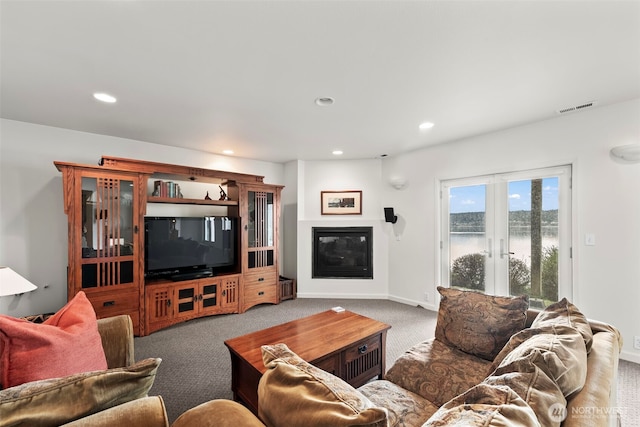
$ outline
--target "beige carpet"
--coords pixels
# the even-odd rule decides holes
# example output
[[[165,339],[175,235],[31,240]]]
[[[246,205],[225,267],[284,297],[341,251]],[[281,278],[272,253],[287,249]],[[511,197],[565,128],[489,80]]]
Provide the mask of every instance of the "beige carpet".
[[[621,360],[619,366],[618,401],[617,405],[621,414],[622,427],[640,427],[640,364],[630,362]]]
[[[136,360],[148,357],[161,357],[163,361],[150,394],[163,396],[171,423],[184,411],[208,400],[219,398],[231,399],[230,358],[224,340],[309,315],[338,306],[387,323],[392,326],[387,335],[387,369],[407,349],[414,344],[433,337],[436,320],[436,313],[425,309],[385,300],[299,299],[284,302],[278,306],[268,305],[257,306],[240,315],[224,315],[192,320],[154,333],[149,336],[135,338]],[[640,426],[640,365],[621,360],[618,394],[618,401],[623,427]]]

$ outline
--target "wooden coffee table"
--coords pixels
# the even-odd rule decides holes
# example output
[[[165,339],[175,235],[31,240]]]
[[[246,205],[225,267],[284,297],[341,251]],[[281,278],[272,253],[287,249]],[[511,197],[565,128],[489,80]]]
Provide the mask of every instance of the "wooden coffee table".
[[[241,402],[256,414],[258,407],[257,389],[260,378],[266,370],[262,360],[261,345],[285,343],[291,350],[310,363],[341,378],[353,386],[357,388],[376,376],[381,378],[385,371],[386,332],[391,326],[386,324],[349,311],[337,312],[329,310],[314,315],[224,341],[230,352],[232,365],[232,388],[234,400]]]

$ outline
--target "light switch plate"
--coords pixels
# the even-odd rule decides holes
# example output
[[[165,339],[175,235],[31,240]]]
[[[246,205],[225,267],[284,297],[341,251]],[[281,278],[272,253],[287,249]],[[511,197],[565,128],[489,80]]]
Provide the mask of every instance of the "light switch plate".
[[[590,246],[595,246],[595,234],[590,233],[586,233],[588,234],[585,234],[585,245]]]

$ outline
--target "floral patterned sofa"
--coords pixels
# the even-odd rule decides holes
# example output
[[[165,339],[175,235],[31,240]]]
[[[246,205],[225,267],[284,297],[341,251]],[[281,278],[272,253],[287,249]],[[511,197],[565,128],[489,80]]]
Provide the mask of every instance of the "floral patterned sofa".
[[[588,319],[572,304],[565,299],[540,311],[529,310],[527,297],[502,297],[438,287],[441,296],[435,338],[416,344],[395,361],[383,379],[372,381],[357,389],[302,360],[283,344],[262,347],[266,371],[259,384],[259,419],[239,404],[226,400],[212,400],[188,411],[175,421],[174,426],[201,425],[206,420],[208,426],[266,426],[270,427],[317,426],[562,426],[617,426],[615,408],[617,369],[621,340],[619,332],[612,326]]]

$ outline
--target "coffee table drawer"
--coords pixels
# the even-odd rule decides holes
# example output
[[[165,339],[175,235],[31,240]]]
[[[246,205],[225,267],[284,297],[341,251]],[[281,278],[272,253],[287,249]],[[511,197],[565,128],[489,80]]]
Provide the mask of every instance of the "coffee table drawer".
[[[332,356],[321,359],[317,361],[313,361],[312,364],[317,367],[333,375],[340,377],[340,353]]]
[[[374,336],[358,342],[346,349],[344,354],[343,379],[352,385],[357,388],[365,383],[374,376],[383,376],[382,368],[383,352],[382,338],[380,334]]]

